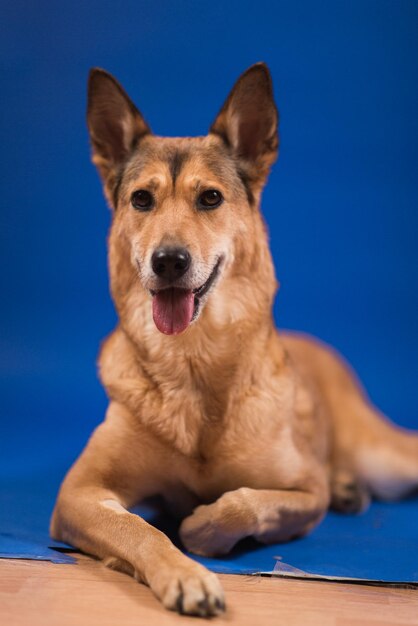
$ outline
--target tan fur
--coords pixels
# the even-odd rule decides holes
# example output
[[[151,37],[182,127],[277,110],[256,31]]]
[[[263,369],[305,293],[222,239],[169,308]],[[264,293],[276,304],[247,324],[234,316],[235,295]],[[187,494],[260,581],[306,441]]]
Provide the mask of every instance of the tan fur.
[[[173,511],[183,519],[180,532],[185,548],[202,555],[227,553],[241,538],[251,535],[263,542],[285,541],[308,532],[323,518],[330,504],[348,512],[363,509],[371,495],[395,499],[418,485],[418,436],[395,428],[368,403],[348,367],[331,349],[306,336],[277,334],[270,312],[277,285],[263,221],[258,208],[261,190],[277,151],[277,116],[266,66],[255,65],[240,78],[207,137],[175,139],[155,137],[117,82],[101,70],[93,72],[90,82],[89,119],[94,162],[98,165],[113,212],[109,241],[109,263],[112,294],[120,320],[116,330],[106,339],[100,354],[100,375],[110,399],[105,421],[99,426],[63,483],[51,523],[52,536],[68,542],[147,583],[167,608],[200,615],[212,615],[223,611],[223,594],[216,576],[183,555],[161,533],[127,510],[147,496],[161,495]],[[218,257],[222,259],[219,277],[202,305],[199,318],[181,335],[167,336],[158,331],[152,319],[150,290],[157,288],[149,263],[153,250],[166,242],[187,247],[194,261],[181,286],[197,287],[206,281]],[[196,211],[195,195],[206,188],[218,188],[226,201],[214,211]],[[135,212],[130,203],[131,194],[139,188],[153,192],[157,204],[151,212]]]

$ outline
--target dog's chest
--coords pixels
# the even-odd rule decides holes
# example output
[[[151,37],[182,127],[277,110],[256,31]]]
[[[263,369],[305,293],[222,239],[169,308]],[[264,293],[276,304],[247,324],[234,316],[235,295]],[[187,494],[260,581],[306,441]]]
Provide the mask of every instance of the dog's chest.
[[[303,452],[303,448],[298,446],[290,429],[268,429],[264,432],[257,434],[253,432],[242,433],[239,438],[235,432],[224,432],[217,442],[214,434],[207,436],[206,446],[201,447],[199,457],[179,459],[176,475],[179,498],[184,501],[184,488],[188,493],[186,503],[196,498],[202,502],[211,502],[224,493],[245,486],[257,489],[289,489],[297,486],[309,470],[308,461]],[[177,491],[175,483],[172,495]],[[173,499],[177,500],[176,494]]]
[[[159,427],[158,435],[168,443],[175,457],[175,461],[171,467],[167,483],[169,493],[175,500],[182,499],[180,492],[184,490],[200,501],[209,502],[217,498],[225,492],[245,486],[257,489],[290,489],[299,486],[309,473],[312,461],[312,433],[315,429],[315,408],[305,390],[296,383],[291,372],[284,372],[280,377],[264,380],[247,388],[234,402],[230,402],[226,412],[208,413],[204,409],[215,404],[196,402],[197,395],[176,395],[171,402],[164,402],[164,411],[158,415],[160,422],[152,424]]]

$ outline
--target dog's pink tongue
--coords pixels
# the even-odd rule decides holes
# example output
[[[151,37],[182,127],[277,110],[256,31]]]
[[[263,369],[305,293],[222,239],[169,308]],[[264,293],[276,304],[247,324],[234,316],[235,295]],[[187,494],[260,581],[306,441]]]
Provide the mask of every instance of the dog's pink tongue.
[[[181,333],[188,327],[193,317],[194,305],[194,294],[189,290],[170,288],[160,291],[153,296],[152,304],[153,316],[154,321],[159,331],[168,335]]]

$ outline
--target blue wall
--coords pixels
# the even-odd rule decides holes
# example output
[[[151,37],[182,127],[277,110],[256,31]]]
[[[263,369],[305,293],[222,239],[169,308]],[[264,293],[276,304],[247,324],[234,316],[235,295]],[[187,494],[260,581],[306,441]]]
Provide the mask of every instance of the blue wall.
[[[313,332],[338,347],[356,367],[375,402],[400,424],[418,427],[417,381],[418,377],[418,2],[401,0],[251,2],[239,1],[88,1],[82,3],[15,0],[3,3],[0,20],[1,104],[1,198],[0,417],[4,449],[0,457],[3,473],[28,473],[74,458],[105,410],[106,399],[96,379],[95,359],[100,341],[116,322],[107,287],[105,241],[109,218],[96,172],[90,163],[85,118],[85,81],[90,66],[101,66],[116,74],[158,134],[204,134],[237,76],[251,63],[265,59],[272,71],[281,118],[282,152],[262,201],[281,286],[275,310],[279,325]]]

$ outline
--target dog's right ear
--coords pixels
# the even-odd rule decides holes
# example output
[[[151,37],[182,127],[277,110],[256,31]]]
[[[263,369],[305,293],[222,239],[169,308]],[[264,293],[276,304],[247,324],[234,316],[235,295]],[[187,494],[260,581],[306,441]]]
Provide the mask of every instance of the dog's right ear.
[[[112,204],[113,201],[114,188],[117,182],[117,177],[123,164],[144,136],[150,134],[151,130],[140,113],[116,79],[110,73],[98,68],[94,68],[90,71],[88,83],[88,96],[87,121],[92,147],[92,159],[97,168],[105,186],[106,195]]]

